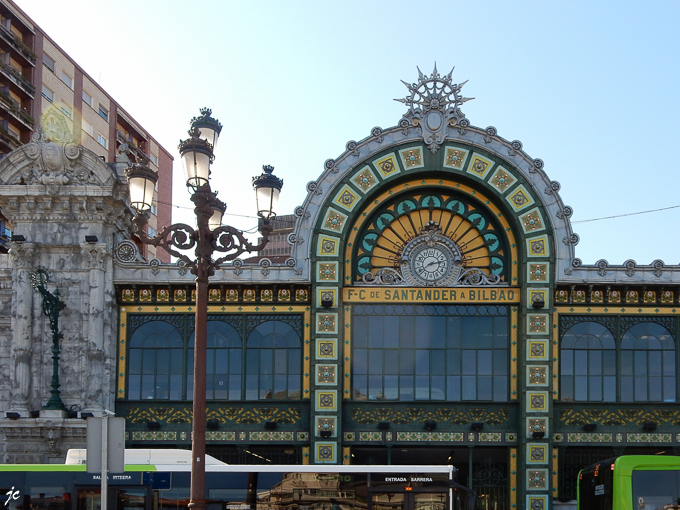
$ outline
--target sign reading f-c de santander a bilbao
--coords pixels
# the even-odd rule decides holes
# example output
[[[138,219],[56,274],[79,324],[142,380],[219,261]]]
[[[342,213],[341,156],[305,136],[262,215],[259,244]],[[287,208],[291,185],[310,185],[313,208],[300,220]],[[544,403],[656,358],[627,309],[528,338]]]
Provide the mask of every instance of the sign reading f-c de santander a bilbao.
[[[345,303],[397,303],[413,302],[434,303],[449,303],[453,304],[464,303],[520,303],[520,289],[507,287],[487,288],[448,288],[436,289],[401,287],[387,288],[368,288],[354,287],[343,289],[343,298]]]

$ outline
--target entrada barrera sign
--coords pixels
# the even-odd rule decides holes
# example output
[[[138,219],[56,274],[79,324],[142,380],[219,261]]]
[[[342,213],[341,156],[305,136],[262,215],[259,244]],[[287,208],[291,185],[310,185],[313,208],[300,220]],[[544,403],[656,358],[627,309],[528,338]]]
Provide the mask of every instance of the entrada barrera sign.
[[[415,302],[432,303],[449,303],[453,304],[466,303],[519,303],[521,291],[517,288],[500,288],[492,289],[488,288],[453,288],[445,289],[401,288],[344,288],[344,302],[355,303],[369,302],[374,303],[384,302],[397,303]]]

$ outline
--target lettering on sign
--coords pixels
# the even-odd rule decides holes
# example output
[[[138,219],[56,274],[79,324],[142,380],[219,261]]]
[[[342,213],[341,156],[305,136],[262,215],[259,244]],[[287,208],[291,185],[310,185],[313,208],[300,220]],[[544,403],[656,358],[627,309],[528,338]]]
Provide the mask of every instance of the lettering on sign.
[[[10,501],[15,500],[19,500],[20,496],[20,491],[18,490],[14,491],[14,486],[6,493],[7,499],[4,505],[7,506],[9,505]]]
[[[440,303],[518,303],[520,298],[520,291],[516,288],[467,288],[445,289],[399,288],[374,288],[370,289],[358,288],[344,288],[344,301],[357,303],[366,302],[411,303],[415,302]]]

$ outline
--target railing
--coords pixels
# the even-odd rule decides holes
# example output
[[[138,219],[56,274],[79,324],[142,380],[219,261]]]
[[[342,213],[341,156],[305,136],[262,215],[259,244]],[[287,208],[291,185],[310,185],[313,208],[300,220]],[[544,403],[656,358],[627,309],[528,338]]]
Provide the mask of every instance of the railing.
[[[0,92],[0,104],[4,105],[11,114],[16,118],[25,124],[27,127],[32,128],[34,124],[34,120],[32,116],[27,113],[14,99]]]
[[[7,130],[0,126],[0,142],[5,143],[11,150],[21,145],[21,141],[17,138],[11,133]]]
[[[0,60],[0,69],[15,83],[20,87],[33,98],[35,92],[35,88],[26,78],[22,76],[20,72],[12,66]]]
[[[36,54],[16,35],[10,30],[4,26],[5,25],[0,24],[0,36],[16,49],[19,53],[25,57],[27,61],[33,65],[35,65],[36,61]]]

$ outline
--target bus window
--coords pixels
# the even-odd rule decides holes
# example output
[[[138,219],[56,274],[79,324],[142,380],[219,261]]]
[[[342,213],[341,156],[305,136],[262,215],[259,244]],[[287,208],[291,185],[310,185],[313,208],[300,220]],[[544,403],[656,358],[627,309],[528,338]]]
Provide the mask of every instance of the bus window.
[[[632,508],[635,510],[661,510],[665,508],[674,508],[674,505],[680,504],[680,471],[646,470],[634,470],[632,474],[632,486],[633,504]]]

